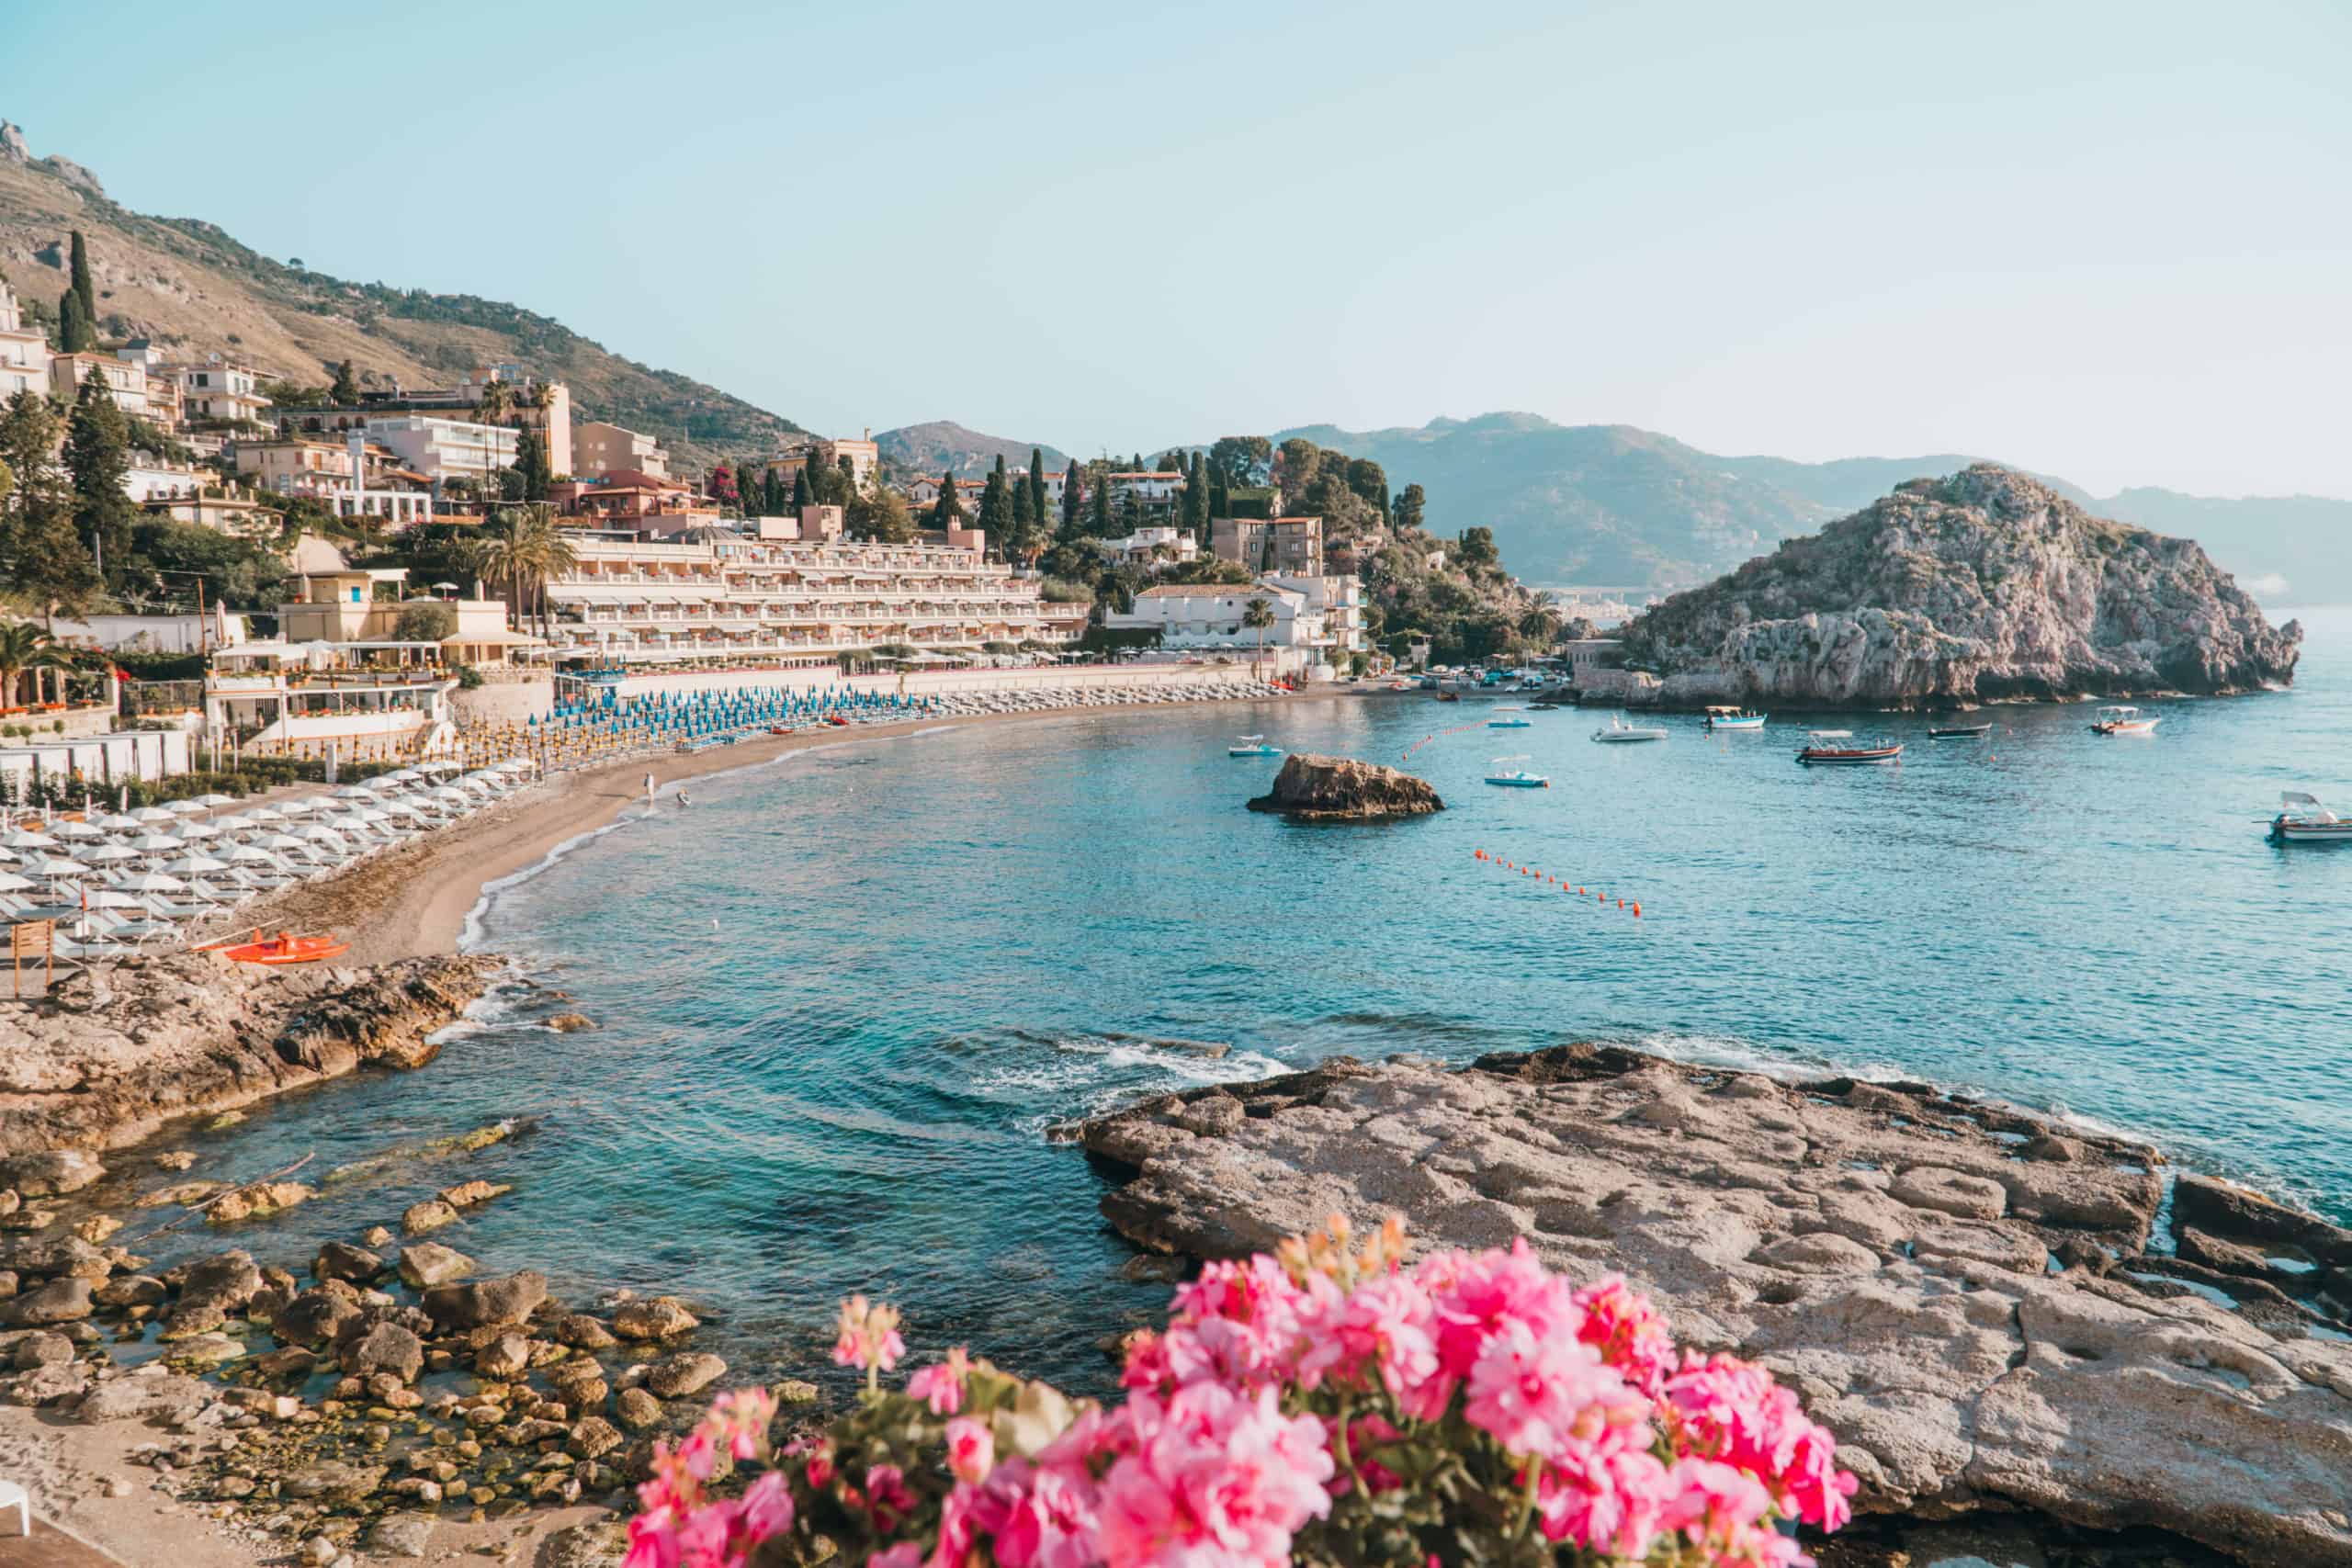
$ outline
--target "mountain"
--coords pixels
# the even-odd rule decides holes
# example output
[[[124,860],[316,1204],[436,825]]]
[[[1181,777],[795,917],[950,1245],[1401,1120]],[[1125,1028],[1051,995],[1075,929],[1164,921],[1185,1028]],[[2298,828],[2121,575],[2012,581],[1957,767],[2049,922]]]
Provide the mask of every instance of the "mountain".
[[[2217,694],[2291,681],[2302,629],[2295,622],[2273,630],[2254,602],[2195,542],[2097,517],[2045,482],[1995,464],[1975,464],[1946,479],[1916,479],[1816,535],[1792,540],[1706,587],[1674,595],[1638,615],[1623,632],[1628,661],[1664,676],[1660,699],[1671,704],[1747,701],[1800,706],[1928,705],[2004,697],[2061,698],[2170,692]]]
[[[577,418],[608,420],[660,437],[683,472],[773,446],[800,428],[790,421],[686,377],[622,358],[551,319],[503,302],[346,281],[260,255],[208,221],[137,214],[111,200],[90,171],[62,158],[29,159],[17,129],[0,122],[0,268],[22,298],[51,307],[64,291],[70,231],[85,234],[104,338],[146,337],[173,357],[198,357],[213,353],[244,360],[268,375],[311,386],[325,382],[335,364],[349,358],[366,385],[444,386],[476,366],[507,363],[569,384]]]
[[[1041,449],[1044,465],[1053,470],[1064,469],[1070,458],[1054,446],[987,435],[948,421],[936,421],[884,431],[875,437],[882,458],[905,473],[936,475],[952,468],[959,478],[983,478],[1001,455],[1009,468],[1026,468],[1034,447]]]
[[[2352,501],[2304,495],[2237,498],[2200,497],[2156,488],[2129,488],[2098,504],[2109,515],[2157,530],[2190,534],[2244,581],[2247,589],[2268,602],[2306,604],[2339,602],[2352,586]]]

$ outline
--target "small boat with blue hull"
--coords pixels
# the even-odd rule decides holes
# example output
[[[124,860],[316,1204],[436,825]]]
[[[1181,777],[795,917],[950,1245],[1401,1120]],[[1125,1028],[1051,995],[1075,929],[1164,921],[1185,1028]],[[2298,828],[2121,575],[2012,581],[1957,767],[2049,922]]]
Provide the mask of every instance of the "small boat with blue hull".
[[[1490,772],[1484,781],[1489,785],[1512,788],[1548,788],[1548,777],[1520,768],[1514,768],[1510,764],[1523,763],[1531,759],[1526,755],[1494,758],[1490,763]]]
[[[1262,736],[1252,735],[1239,738],[1236,743],[1228,748],[1228,756],[1232,758],[1262,758],[1283,756],[1283,750],[1267,743]]]
[[[1768,715],[1736,706],[1711,705],[1705,709],[1703,728],[1710,732],[1724,730],[1761,730],[1767,722]]]
[[[1531,728],[1533,724],[1517,706],[1503,706],[1493,710],[1494,714],[1487,722],[1487,727],[1490,728]]]

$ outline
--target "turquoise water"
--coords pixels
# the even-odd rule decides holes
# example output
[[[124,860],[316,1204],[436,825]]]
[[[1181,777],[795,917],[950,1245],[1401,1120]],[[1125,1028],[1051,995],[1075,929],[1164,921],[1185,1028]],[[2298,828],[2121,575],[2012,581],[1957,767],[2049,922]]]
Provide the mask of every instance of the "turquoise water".
[[[681,1290],[705,1303],[737,1369],[805,1370],[820,1356],[831,1302],[855,1288],[901,1301],[918,1349],[958,1337],[1024,1368],[1099,1387],[1098,1337],[1157,1311],[1166,1291],[1116,1277],[1128,1255],[1096,1213],[1104,1179],[1045,1126],[1149,1089],[1251,1077],[1341,1052],[1445,1056],[1601,1036],[1701,1060],[1923,1077],[2118,1126],[2351,1220],[2352,850],[2273,848],[2260,826],[2284,787],[2352,802],[2352,612],[2319,612],[2295,692],[2170,705],[2153,739],[2095,739],[2086,707],[1996,709],[1993,742],[1930,745],[1918,721],[1857,722],[1913,743],[1899,770],[1808,771],[1792,764],[1800,725],[1712,739],[1679,716],[1663,746],[1595,747],[1595,712],[1536,713],[1532,729],[1443,736],[1414,757],[1453,809],[1387,828],[1304,829],[1242,810],[1276,764],[1226,757],[1231,735],[1392,761],[1413,741],[1487,710],[1404,696],[1077,716],[842,745],[694,784],[692,809],[636,813],[492,899],[478,934],[602,1024],[560,1037],[504,998],[423,1075],[372,1077],[281,1101],[206,1145],[198,1173],[254,1173],[315,1149],[318,1169],[508,1114],[533,1117],[530,1134],[470,1159],[396,1165],[240,1238],[267,1255],[358,1229],[463,1171],[517,1185],[448,1238],[496,1267],[540,1266],[577,1300],[605,1286]],[[1638,921],[1477,863],[1479,847],[1643,904]],[[1491,755],[1531,752],[1549,791],[1482,787]],[[1152,1040],[1229,1042],[1224,1061]]]

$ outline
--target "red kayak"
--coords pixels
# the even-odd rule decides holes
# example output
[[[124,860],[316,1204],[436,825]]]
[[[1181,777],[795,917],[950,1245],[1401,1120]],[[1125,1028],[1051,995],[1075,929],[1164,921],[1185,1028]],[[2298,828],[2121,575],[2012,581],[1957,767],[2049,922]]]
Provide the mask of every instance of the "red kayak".
[[[348,951],[348,943],[328,936],[296,936],[281,931],[277,936],[218,949],[233,961],[272,965],[281,965],[316,962],[340,956]]]

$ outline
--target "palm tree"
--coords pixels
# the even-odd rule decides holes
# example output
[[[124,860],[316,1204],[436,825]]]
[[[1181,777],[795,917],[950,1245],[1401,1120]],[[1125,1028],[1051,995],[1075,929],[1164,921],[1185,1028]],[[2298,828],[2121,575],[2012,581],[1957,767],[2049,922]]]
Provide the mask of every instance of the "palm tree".
[[[484,524],[469,542],[466,553],[469,569],[485,581],[499,585],[507,606],[510,624],[521,604],[523,578],[517,519],[511,511],[498,520]]]
[[[522,564],[533,592],[541,636],[550,636],[547,588],[550,579],[570,573],[577,565],[577,553],[564,533],[554,507],[537,502],[522,508],[513,525],[522,546]]]
[[[40,699],[40,671],[50,669],[62,671],[73,666],[72,658],[51,645],[48,634],[28,621],[0,622],[0,705],[16,707],[19,679],[28,672],[34,679],[34,701]]]
[[[1257,633],[1257,651],[1252,662],[1252,680],[1258,679],[1260,664],[1262,658],[1265,632],[1275,625],[1275,617],[1268,602],[1261,598],[1251,600],[1246,607],[1241,621],[1242,626],[1254,629]]]

